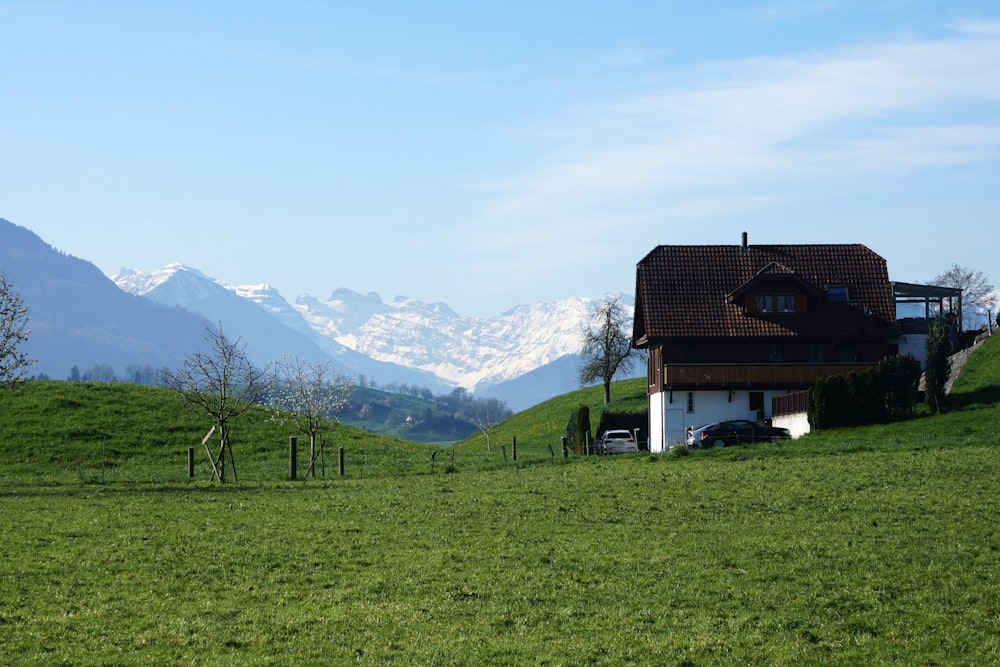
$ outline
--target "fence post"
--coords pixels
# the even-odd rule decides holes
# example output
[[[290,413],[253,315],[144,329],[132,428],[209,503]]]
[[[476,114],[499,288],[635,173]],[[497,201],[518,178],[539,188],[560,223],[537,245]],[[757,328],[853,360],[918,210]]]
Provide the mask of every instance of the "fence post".
[[[512,458],[515,462],[517,459],[517,443],[516,436],[512,436]]]
[[[561,439],[563,459],[568,458],[568,439],[565,435]]]
[[[345,474],[345,456],[344,447],[340,447],[338,451],[338,458],[339,474],[342,478]]]
[[[194,447],[189,447],[187,455],[188,475],[189,479],[193,479],[195,475],[194,453],[195,449]]]
[[[289,436],[289,471],[290,479],[294,481],[297,479],[297,438],[294,436]]]

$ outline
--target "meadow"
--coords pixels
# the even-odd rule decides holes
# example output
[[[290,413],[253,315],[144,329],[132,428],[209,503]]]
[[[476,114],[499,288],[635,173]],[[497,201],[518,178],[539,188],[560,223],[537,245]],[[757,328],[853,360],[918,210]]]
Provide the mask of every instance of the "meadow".
[[[50,443],[32,448],[0,438],[0,664],[192,664],[567,665],[952,665],[1000,663],[1000,576],[995,498],[1000,497],[996,389],[1000,384],[1000,343],[993,339],[974,354],[954,391],[952,412],[902,423],[809,435],[795,442],[755,447],[608,458],[549,456],[547,436],[524,436],[524,456],[506,462],[474,438],[450,451],[352,435],[367,457],[367,473],[287,481],[282,446],[252,446],[254,428],[279,443],[267,420],[244,427],[237,462],[246,461],[237,485],[187,479],[170,442],[151,447],[115,441],[124,426],[71,434],[56,413],[49,414]],[[15,407],[30,393],[5,399],[3,422],[32,420]],[[199,424],[178,427],[186,439],[204,435]],[[557,409],[542,405],[538,421],[554,422]],[[539,433],[564,429],[568,412],[556,426],[535,426]],[[531,411],[515,416],[527,433]],[[179,418],[160,413],[160,422],[177,425]]]

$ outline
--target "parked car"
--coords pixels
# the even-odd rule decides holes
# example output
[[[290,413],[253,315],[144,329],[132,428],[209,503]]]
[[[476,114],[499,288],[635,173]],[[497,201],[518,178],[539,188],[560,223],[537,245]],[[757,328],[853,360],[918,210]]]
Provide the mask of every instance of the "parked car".
[[[762,423],[748,420],[727,420],[710,424],[688,431],[686,443],[690,447],[721,447],[759,442],[773,442],[790,438],[790,433],[788,429],[770,426]]]
[[[626,430],[607,430],[598,440],[595,444],[596,452],[600,455],[626,453],[634,453],[638,452],[637,442],[633,434]]]

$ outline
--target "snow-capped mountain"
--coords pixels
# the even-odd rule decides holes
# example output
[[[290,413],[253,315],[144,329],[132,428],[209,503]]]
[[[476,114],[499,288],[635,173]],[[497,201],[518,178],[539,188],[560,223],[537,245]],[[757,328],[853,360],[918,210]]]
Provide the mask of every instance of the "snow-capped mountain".
[[[175,262],[151,274],[129,268],[121,270],[111,278],[121,289],[161,304],[175,306],[199,314],[212,323],[220,323],[228,336],[247,342],[247,354],[256,362],[262,364],[289,354],[311,361],[330,359],[338,368],[355,377],[365,376],[379,382],[404,382],[428,387],[436,391],[448,390],[451,386],[427,372],[373,359],[348,348],[331,338],[314,331],[277,291],[266,285],[233,287],[207,276],[199,270]]]
[[[510,380],[565,356],[579,353],[582,327],[593,307],[595,300],[578,298],[552,303],[535,303],[516,307],[499,316],[486,319],[461,317],[444,303],[429,304],[399,296],[386,304],[372,294],[366,296],[339,289],[330,300],[323,302],[310,298],[299,298],[295,307],[316,330],[325,332],[343,345],[376,359],[429,371],[457,386],[475,388]]]
[[[124,269],[112,278],[122,289],[157,301],[195,311],[212,320],[222,321],[226,329],[252,327],[257,338],[263,328],[259,315],[266,315],[272,326],[280,325],[290,339],[273,343],[292,353],[288,342],[298,335],[339,361],[379,382],[414,382],[438,391],[443,387],[462,387],[506,400],[516,410],[573,388],[582,329],[599,299],[575,298],[549,303],[538,302],[516,307],[493,318],[463,318],[444,303],[427,303],[398,296],[388,303],[375,293],[362,294],[346,289],[336,289],[326,301],[303,294],[291,305],[275,290],[267,285],[230,286],[189,267],[173,264],[151,273]],[[357,370],[360,358],[384,366]],[[633,308],[632,298],[621,295],[622,304],[629,310]],[[258,315],[252,317],[241,308],[252,305]],[[533,385],[530,390],[517,384],[520,377]],[[544,371],[551,364],[559,373]]]

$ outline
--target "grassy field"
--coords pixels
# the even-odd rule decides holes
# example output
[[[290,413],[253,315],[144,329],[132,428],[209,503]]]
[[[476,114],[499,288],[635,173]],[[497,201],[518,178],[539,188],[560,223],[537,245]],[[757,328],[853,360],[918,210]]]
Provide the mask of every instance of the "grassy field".
[[[1000,412],[995,401],[1000,379],[1000,339],[977,350],[953,393],[954,412],[900,424],[814,434],[793,443],[655,456],[551,459],[543,442],[565,429],[564,407],[539,406],[537,413],[558,424],[545,428],[518,414],[526,452],[517,464],[481,454],[485,444],[471,440],[456,450],[456,461],[482,459],[452,475],[442,459],[451,452],[355,435],[373,474],[281,482],[284,448],[250,444],[256,439],[288,441],[267,422],[244,426],[236,461],[247,460],[240,484],[218,485],[176,474],[175,440],[199,439],[205,429],[197,423],[157,444],[113,439],[125,427],[109,417],[107,428],[74,433],[52,408],[50,443],[33,448],[9,438],[33,421],[14,408],[27,397],[5,398],[0,469],[0,664],[89,664],[710,665],[963,665],[1000,663],[1000,535],[997,530],[996,498],[1000,496]],[[123,462],[99,481],[100,441]],[[432,473],[428,451],[441,451]]]

